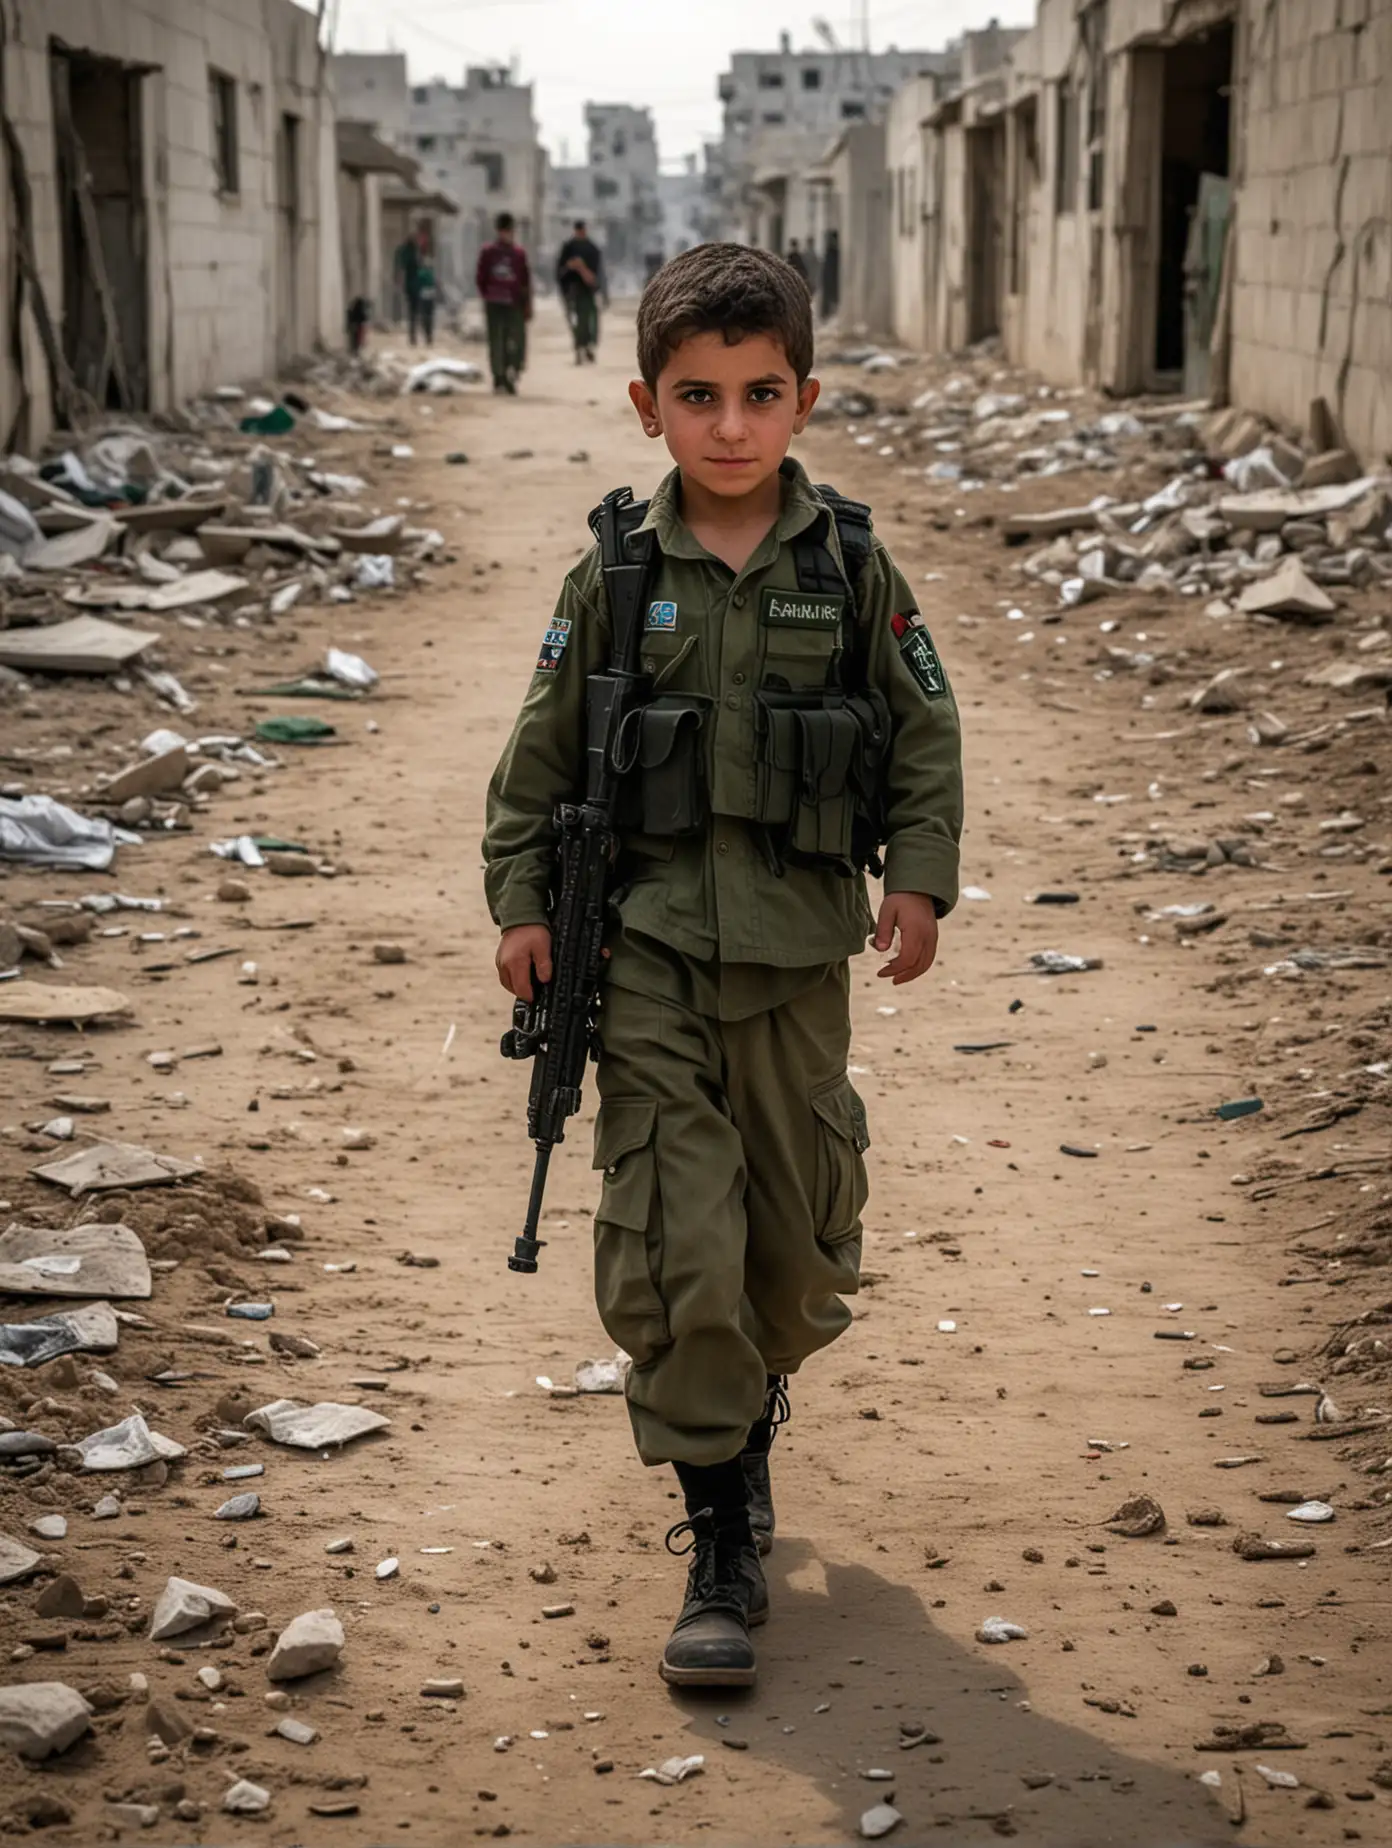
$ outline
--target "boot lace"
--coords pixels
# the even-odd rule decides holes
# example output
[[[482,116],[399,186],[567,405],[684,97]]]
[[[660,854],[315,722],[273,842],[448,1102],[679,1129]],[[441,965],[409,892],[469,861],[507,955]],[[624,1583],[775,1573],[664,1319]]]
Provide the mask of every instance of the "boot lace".
[[[666,1549],[676,1557],[690,1557],[687,1600],[708,1607],[717,1603],[742,1613],[746,1602],[742,1599],[737,1547],[722,1544],[713,1509],[707,1508],[674,1525],[665,1536]],[[675,1545],[674,1541],[687,1536],[687,1545]]]

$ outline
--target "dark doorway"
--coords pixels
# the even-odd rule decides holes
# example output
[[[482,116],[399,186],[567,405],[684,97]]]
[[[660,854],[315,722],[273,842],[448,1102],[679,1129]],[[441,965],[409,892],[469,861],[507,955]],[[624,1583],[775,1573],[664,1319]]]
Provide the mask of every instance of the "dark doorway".
[[[286,363],[300,351],[298,274],[302,225],[300,147],[300,117],[286,112],[280,118],[276,154],[277,246],[277,353],[280,364]]]
[[[141,126],[142,72],[112,59],[58,51],[50,58],[63,273],[62,348],[77,385],[100,409],[145,410],[150,404],[147,253]]]
[[[999,334],[1001,329],[1005,244],[1006,150],[1005,120],[1002,116],[990,124],[969,129],[966,136],[968,205],[967,238],[968,285],[967,337],[970,344]]]
[[[1186,260],[1202,192],[1206,200],[1226,196],[1226,190],[1204,185],[1205,179],[1226,180],[1230,173],[1230,139],[1233,27],[1227,25],[1186,40],[1164,52],[1162,157],[1160,180],[1160,248],[1155,359],[1159,373],[1180,374],[1186,366],[1186,312],[1192,313],[1196,291],[1216,306],[1223,239],[1210,237],[1193,239],[1201,271],[1186,272]]]

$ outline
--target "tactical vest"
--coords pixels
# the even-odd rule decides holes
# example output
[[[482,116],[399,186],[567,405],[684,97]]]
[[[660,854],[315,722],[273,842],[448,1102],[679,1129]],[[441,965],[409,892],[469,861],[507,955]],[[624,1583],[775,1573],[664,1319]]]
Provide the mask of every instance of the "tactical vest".
[[[650,692],[631,715],[614,753],[614,767],[622,776],[618,822],[626,832],[664,839],[699,833],[714,814],[735,816],[753,824],[771,871],[780,877],[788,864],[827,866],[848,876],[860,870],[881,871],[877,850],[884,837],[882,790],[893,723],[884,696],[868,684],[866,636],[857,618],[857,590],[872,548],[871,510],[825,486],[816,487],[827,511],[790,543],[798,591],[793,595],[765,587],[761,626],[761,664],[752,696],[754,715],[752,761],[736,761],[712,734],[721,718],[710,695],[664,689],[663,681],[680,666],[691,640],[645,633],[640,661]],[[660,560],[655,533],[639,531],[648,503],[631,501],[621,509],[623,545],[630,560],[645,563],[650,588]],[[842,559],[827,542],[834,521]]]

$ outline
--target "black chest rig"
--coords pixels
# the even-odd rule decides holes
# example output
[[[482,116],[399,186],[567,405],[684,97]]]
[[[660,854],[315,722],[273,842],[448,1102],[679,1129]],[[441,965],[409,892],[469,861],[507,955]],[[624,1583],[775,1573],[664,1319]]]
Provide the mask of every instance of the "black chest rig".
[[[881,874],[878,849],[884,838],[884,774],[892,733],[891,715],[883,695],[869,684],[867,637],[857,618],[857,590],[872,549],[871,510],[825,486],[817,486],[827,512],[790,542],[800,597],[835,599],[842,609],[840,646],[830,654],[823,685],[795,686],[767,665],[754,692],[756,792],[751,820],[771,871],[780,878],[789,865],[829,867],[847,876],[863,870]],[[623,777],[618,820],[624,829],[663,839],[700,832],[711,818],[704,743],[710,703],[691,694],[653,694],[632,713],[614,750],[614,766]],[[649,587],[659,559],[655,535],[636,531],[647,512],[647,502],[626,502],[621,511],[624,555],[647,569]],[[834,522],[844,567],[827,541]]]

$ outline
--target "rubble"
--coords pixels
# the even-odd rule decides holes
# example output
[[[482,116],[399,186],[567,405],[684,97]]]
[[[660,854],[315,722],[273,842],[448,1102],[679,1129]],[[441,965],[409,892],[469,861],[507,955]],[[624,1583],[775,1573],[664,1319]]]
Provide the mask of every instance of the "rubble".
[[[150,1633],[151,1640],[162,1641],[199,1627],[217,1618],[234,1617],[238,1609],[236,1601],[217,1590],[172,1575],[168,1580],[155,1606]]]
[[[304,1613],[297,1617],[280,1633],[267,1665],[267,1679],[277,1682],[301,1679],[334,1666],[344,1646],[345,1639],[342,1625],[331,1608]]]
[[[0,1688],[0,1742],[27,1759],[37,1761],[64,1752],[90,1729],[93,1710],[79,1692],[60,1682],[34,1682]]]

